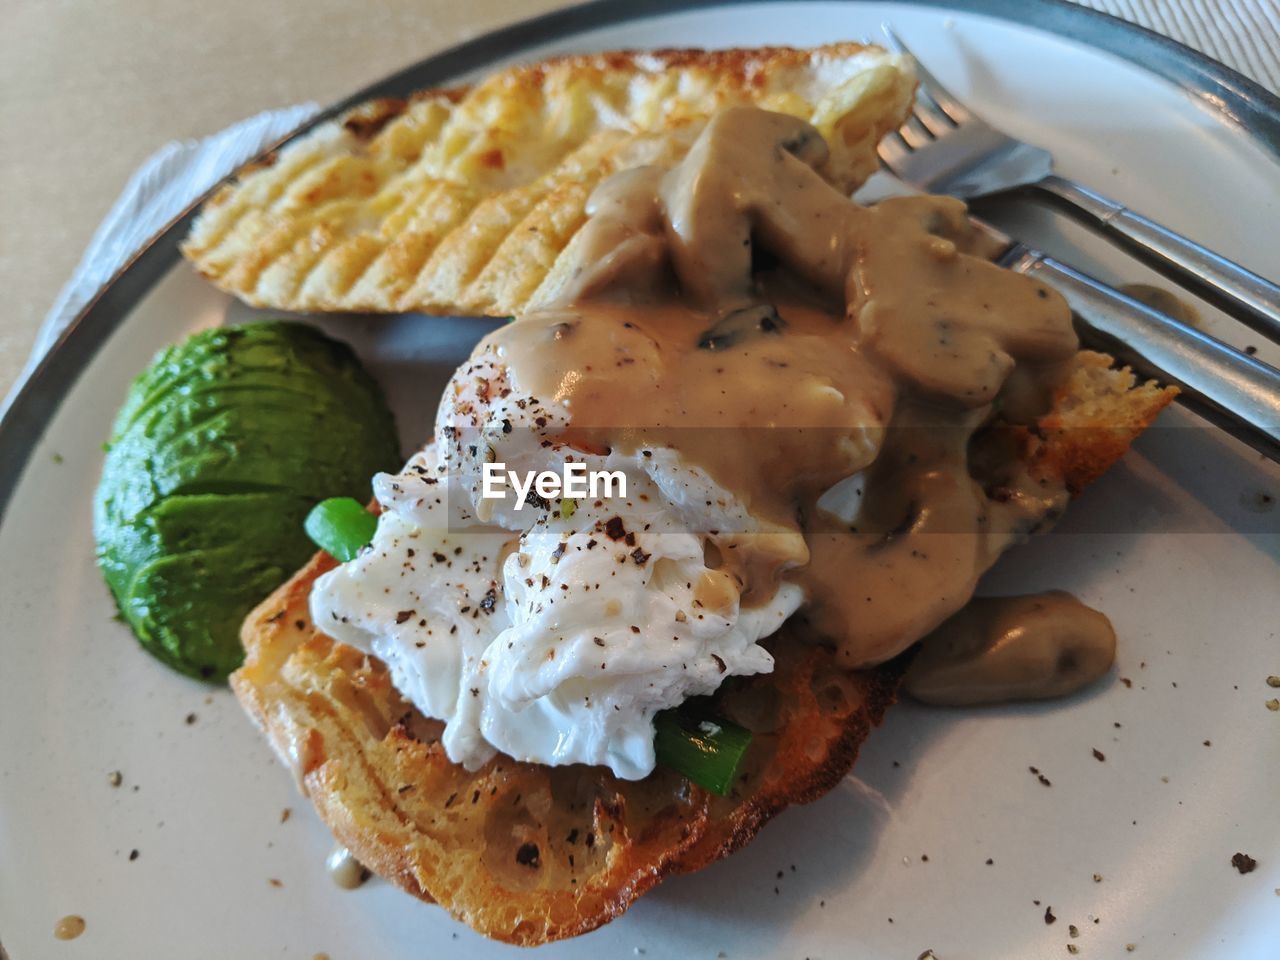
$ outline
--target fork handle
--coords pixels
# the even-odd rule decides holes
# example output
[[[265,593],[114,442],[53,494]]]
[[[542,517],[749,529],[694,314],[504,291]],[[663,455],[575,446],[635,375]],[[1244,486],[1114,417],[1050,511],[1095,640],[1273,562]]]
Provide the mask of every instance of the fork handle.
[[[1062,293],[1074,312],[1084,341],[1106,350],[1141,374],[1182,389],[1181,400],[1190,408],[1271,459],[1280,462],[1280,371],[1157,311],[1088,276],[1038,251],[1015,248],[1002,262],[1011,269],[1039,279]]]
[[[1280,342],[1280,287],[1234,262],[1092,190],[1066,178],[1050,175],[1033,185],[1061,204],[1067,212],[1110,237],[1147,264],[1270,339]]]

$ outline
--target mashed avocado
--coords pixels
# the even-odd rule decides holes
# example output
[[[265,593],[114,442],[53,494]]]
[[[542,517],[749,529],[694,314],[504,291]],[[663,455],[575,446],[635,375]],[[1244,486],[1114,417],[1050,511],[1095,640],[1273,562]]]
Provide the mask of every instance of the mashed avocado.
[[[375,382],[363,370],[349,348],[307,326],[290,322],[266,322],[202,332],[163,352],[134,383],[115,423],[95,501],[95,534],[100,565],[122,615],[146,649],[183,673],[210,679],[225,677],[243,659],[237,631],[246,613],[308,558],[314,549],[302,528],[307,511],[319,500],[336,495],[368,500],[372,474],[397,467],[400,459],[393,419]]]

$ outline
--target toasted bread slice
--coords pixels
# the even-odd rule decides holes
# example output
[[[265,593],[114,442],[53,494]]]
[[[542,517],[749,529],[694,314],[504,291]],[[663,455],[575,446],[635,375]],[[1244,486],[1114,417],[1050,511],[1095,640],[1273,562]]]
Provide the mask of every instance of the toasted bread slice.
[[[594,185],[614,171],[647,163],[673,163],[685,152],[708,116],[727,105],[752,104],[802,117],[817,126],[832,148],[823,174],[848,193],[876,168],[875,143],[904,119],[914,91],[914,76],[907,61],[884,50],[855,43],[838,43],[805,50],[781,48],[604,53],[570,56],[497,72],[474,88],[423,92],[408,100],[376,100],[322,125],[263,164],[245,170],[206,204],[183,246],[184,254],[214,283],[253,305],[288,310],[515,314],[538,302],[541,284],[585,218],[584,205]]]
[[[788,625],[769,644],[778,662],[774,673],[730,680],[717,695],[721,713],[756,732],[740,782],[729,797],[715,797],[661,768],[643,782],[618,781],[605,768],[536,766],[499,757],[474,774],[450,762],[439,742],[442,724],[424,717],[398,695],[379,661],[329,639],[309,621],[308,599],[312,583],[335,562],[322,553],[252,612],[242,631],[248,659],[230,681],[238,697],[295,775],[327,825],[361,862],[414,895],[439,902],[449,913],[490,937],[528,946],[579,934],[610,921],[667,875],[699,869],[746,844],[772,816],[790,804],[808,802],[834,786],[852,767],[860,745],[894,699],[900,663],[854,673],[838,667],[830,650],[807,642],[799,627]],[[1136,385],[1130,371],[1113,369],[1107,356],[1082,351],[1073,373],[1055,397],[1053,408],[1024,439],[1024,456],[1077,491],[1111,465],[1176,393],[1152,384]]]
[[[765,821],[790,803],[808,802],[835,785],[851,766],[860,744],[894,698],[899,671],[893,666],[854,675],[841,672],[828,651],[778,638],[776,672],[735,683],[727,712],[755,729],[744,785],[732,798],[718,798],[663,769],[639,783],[617,780],[605,768],[537,766],[499,757],[474,774],[449,761],[439,741],[443,724],[425,718],[399,696],[381,663],[317,632],[308,617],[308,596],[314,580],[335,562],[322,553],[247,619],[243,635],[250,659],[231,681],[240,699],[287,763],[335,836],[367,867],[423,900],[434,901],[482,934],[525,946],[585,933],[623,913],[633,900],[672,873],[699,868],[747,842]]]

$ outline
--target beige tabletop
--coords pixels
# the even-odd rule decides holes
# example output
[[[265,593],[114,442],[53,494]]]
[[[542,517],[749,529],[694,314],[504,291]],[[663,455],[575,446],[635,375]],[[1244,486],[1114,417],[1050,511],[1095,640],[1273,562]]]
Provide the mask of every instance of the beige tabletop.
[[[104,0],[26,2],[5,3],[4,26],[0,31],[0,286],[5,302],[0,314],[0,397],[7,391],[24,362],[39,325],[98,224],[135,168],[165,141],[207,135],[260,110],[311,100],[325,104],[435,51],[505,23],[569,4],[564,0]]]
[[[325,104],[428,54],[485,31],[568,3],[562,0],[80,0],[8,0],[0,33],[0,292],[0,398],[6,393],[26,358],[39,325],[98,224],[136,166],[166,141],[206,135],[262,110],[310,100]],[[1179,37],[1275,88],[1276,57],[1267,55],[1280,22],[1273,0],[1080,0]]]

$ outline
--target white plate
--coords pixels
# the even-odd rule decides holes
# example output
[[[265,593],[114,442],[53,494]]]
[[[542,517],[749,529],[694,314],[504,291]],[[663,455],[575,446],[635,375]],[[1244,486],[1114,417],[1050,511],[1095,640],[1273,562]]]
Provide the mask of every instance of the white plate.
[[[1180,957],[1276,958],[1280,949],[1280,713],[1268,712],[1266,675],[1280,673],[1280,540],[1276,510],[1280,472],[1177,410],[1077,504],[1059,531],[1007,557],[987,582],[987,590],[1067,588],[1111,614],[1121,637],[1117,674],[1083,695],[1061,703],[970,711],[930,710],[904,703],[871,738],[852,776],[822,802],[786,813],[747,850],[697,875],[669,881],[604,930],[542,951],[553,957],[906,958],[932,947],[941,958],[1064,957],[1070,942],[1086,957]],[[322,869],[330,838],[230,696],[175,675],[142,652],[119,623],[93,560],[89,507],[110,422],[128,384],[157,349],[194,329],[250,314],[178,265],[101,340],[32,451],[0,525],[0,935],[13,960],[52,956],[137,957],[495,957],[516,955],[377,880],[352,893],[334,888]],[[796,3],[675,12],[566,37],[531,52],[628,46],[808,43],[869,35],[888,17],[937,74],[992,120],[1053,149],[1065,174],[1092,183],[1271,277],[1280,275],[1280,167],[1248,132],[1226,122],[1215,104],[1112,54],[1039,30],[973,14],[904,5]],[[438,382],[465,354],[478,328],[402,319],[339,325],[388,383],[409,443],[420,438],[435,404],[413,383]],[[1022,224],[1068,257],[1111,278],[1147,279],[1104,247],[1035,215]],[[85,916],[88,931],[71,944],[53,940],[54,922],[71,912]],[[1257,871],[1241,877],[1229,862],[1238,850],[1258,858]],[[1240,343],[1257,339],[1237,334],[1207,311],[1207,325]]]

